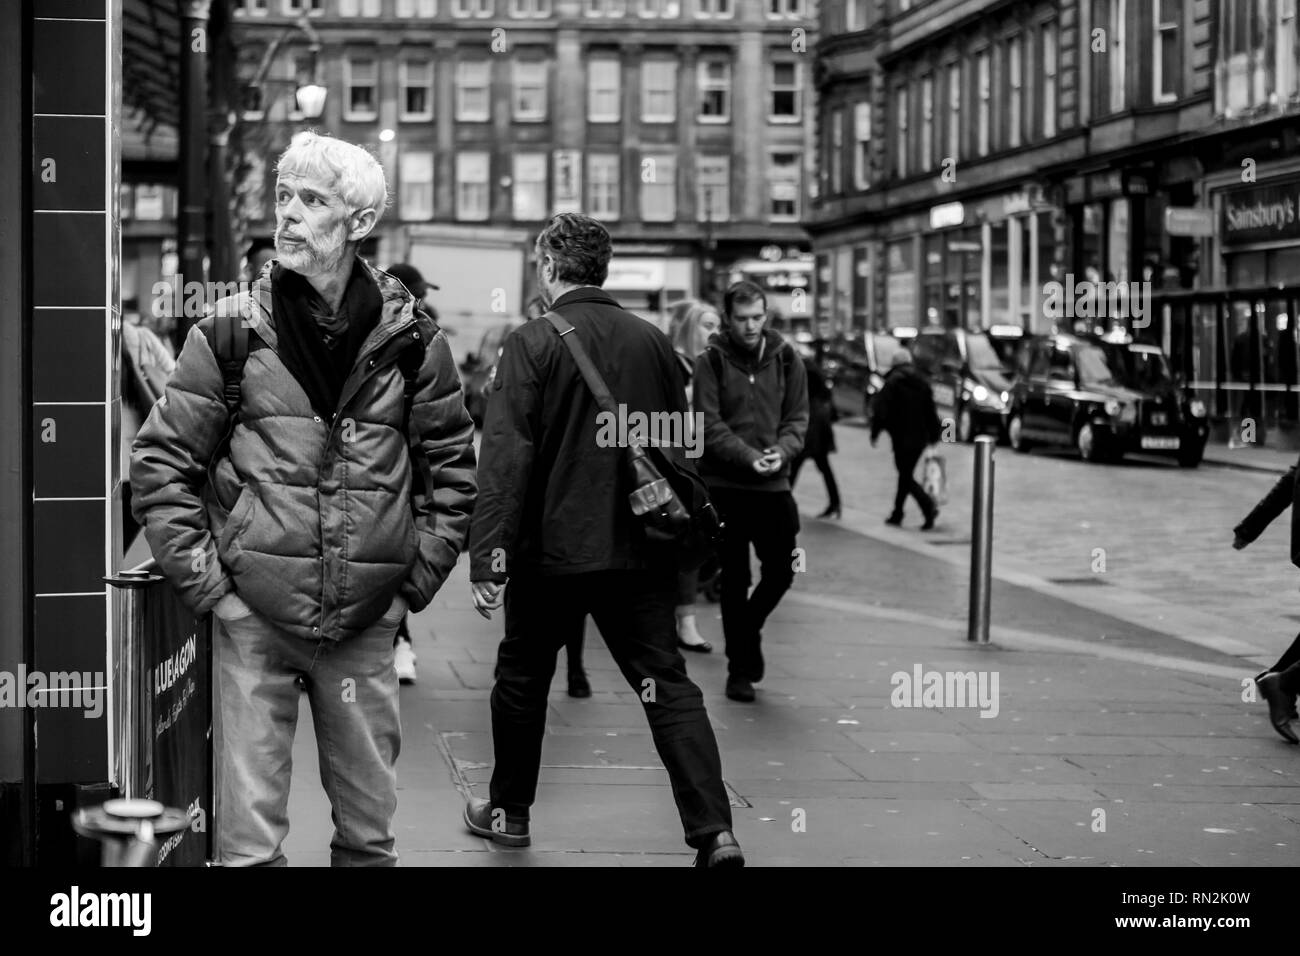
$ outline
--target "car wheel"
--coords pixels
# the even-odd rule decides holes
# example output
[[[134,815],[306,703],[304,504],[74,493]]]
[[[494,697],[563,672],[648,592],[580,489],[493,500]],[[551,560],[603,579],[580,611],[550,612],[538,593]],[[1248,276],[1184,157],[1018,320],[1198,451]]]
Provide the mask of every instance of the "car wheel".
[[[958,413],[957,424],[957,434],[958,440],[962,443],[968,443],[972,442],[975,436],[975,428],[973,418],[968,406],[962,406]]]
[[[1080,427],[1076,435],[1076,446],[1082,459],[1088,462],[1096,463],[1105,460],[1099,441],[1091,423],[1085,421]]]
[[[1021,414],[1018,412],[1013,414],[1009,421],[1007,428],[1008,441],[1013,449],[1019,453],[1027,453],[1032,446],[1030,442],[1023,437],[1023,419]]]
[[[1189,449],[1180,451],[1177,459],[1180,467],[1185,468],[1197,468],[1203,459],[1203,446],[1196,445]]]

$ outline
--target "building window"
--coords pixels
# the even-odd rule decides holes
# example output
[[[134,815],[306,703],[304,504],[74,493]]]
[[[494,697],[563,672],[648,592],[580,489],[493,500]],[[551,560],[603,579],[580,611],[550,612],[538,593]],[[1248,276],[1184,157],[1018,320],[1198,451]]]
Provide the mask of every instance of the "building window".
[[[1126,67],[1127,47],[1125,42],[1126,34],[1126,0],[1094,0],[1094,26],[1106,30],[1106,55],[1094,73],[1099,85],[1098,113],[1114,113],[1123,110],[1126,102]],[[1240,5],[1233,1],[1224,5],[1230,9]],[[1252,3],[1245,3],[1245,7],[1254,7]]]
[[[396,8],[395,12],[397,17],[403,17],[434,18],[437,13],[437,0],[396,0]]]
[[[377,78],[377,64],[374,59],[349,57],[344,60],[345,73],[344,84],[347,91],[344,113],[344,119],[350,121],[369,121],[377,118],[376,84]]]
[[[619,158],[618,154],[607,154],[593,153],[588,156],[587,164],[588,180],[588,209],[591,216],[603,221],[618,220],[620,213],[620,191]]]
[[[510,13],[511,17],[528,18],[543,18],[551,16],[551,0],[510,0]]]
[[[845,26],[846,32],[853,32],[865,29],[867,25],[868,7],[868,0],[846,0],[845,7]]]
[[[240,15],[245,14],[257,16],[265,16],[268,11],[268,4],[267,0],[239,0],[235,8],[235,14]]]
[[[677,60],[650,59],[643,61],[641,73],[642,116],[643,122],[670,123],[676,120],[676,94]]]
[[[403,152],[400,157],[400,170],[399,216],[404,220],[428,220],[433,218],[433,204],[434,200],[433,179],[434,175],[433,154],[427,151]]]
[[[460,61],[456,66],[455,88],[456,100],[456,121],[485,122],[489,120],[490,112],[490,62],[486,60]]]
[[[976,65],[977,93],[978,100],[977,111],[977,123],[976,156],[984,156],[988,154],[990,145],[991,82],[990,77],[990,55],[988,49],[976,54]]]
[[[730,217],[729,188],[729,161],[727,157],[709,156],[696,156],[697,201],[698,219],[702,222],[726,222]]]
[[[679,0],[637,0],[637,11],[640,16],[650,18],[675,18],[680,16],[681,9]]]
[[[961,110],[962,98],[961,63],[951,63],[947,68],[948,87],[947,100],[947,144],[948,158],[955,161],[963,154],[961,138]]]
[[[785,123],[799,122],[801,114],[801,79],[800,64],[793,62],[775,62],[770,64],[770,96],[769,121]]]
[[[700,99],[699,118],[700,122],[719,123],[729,122],[731,82],[731,64],[729,60],[717,58],[710,58],[701,61],[699,65],[699,77]]]
[[[433,105],[432,88],[433,72],[432,63],[427,60],[404,60],[400,62],[401,108],[400,119],[404,121],[427,121],[433,119]]]
[[[1057,134],[1058,43],[1057,25],[1054,20],[1042,24],[1042,62],[1043,66],[1042,107],[1042,132],[1044,137],[1051,138]]]
[[[1023,102],[1022,49],[1022,39],[1018,36],[1007,41],[1006,60],[1008,92],[1006,117],[1007,129],[1006,143],[1009,148],[1020,147],[1022,140]]]
[[[587,16],[598,17],[623,17],[626,11],[627,0],[586,0],[584,9]]]
[[[547,118],[548,94],[548,65],[541,61],[522,61],[516,60],[513,64],[513,117],[516,122],[543,121]]]
[[[456,157],[456,216],[458,220],[473,221],[481,221],[489,218],[489,174],[490,158],[488,152],[459,152]]]
[[[921,79],[921,99],[920,108],[921,112],[920,147],[919,165],[922,172],[932,169],[934,142],[934,79],[933,74],[928,74]]]
[[[838,195],[843,192],[842,159],[843,155],[844,109],[835,109],[831,115],[829,158],[829,187],[831,194]]]
[[[619,59],[612,57],[597,57],[588,60],[588,122],[618,122],[620,118],[621,66]]]
[[[910,140],[908,92],[906,85],[900,85],[895,88],[895,155],[895,170],[897,178],[905,178],[909,173],[908,163]]]
[[[645,222],[673,222],[676,218],[676,157],[672,154],[647,154],[642,157],[641,170],[641,219]]]
[[[773,18],[803,18],[804,14],[804,0],[768,0],[768,17]]]
[[[768,218],[774,222],[798,222],[800,214],[801,173],[799,153],[788,151],[772,151],[770,155],[768,170]]]
[[[540,221],[546,218],[547,212],[546,192],[547,182],[547,153],[516,153],[513,157],[513,175],[512,212],[514,220],[524,222]]]
[[[286,15],[309,14],[319,14],[323,12],[323,0],[284,0],[283,11]]]
[[[854,188],[859,191],[869,189],[870,183],[871,103],[864,101],[854,105],[854,127],[853,131],[854,141],[853,170]]]
[[[1180,87],[1181,61],[1179,39],[1179,28],[1182,11],[1181,0],[1155,0],[1153,5],[1154,33],[1153,93],[1155,102],[1169,102],[1177,99]]]
[[[695,15],[699,18],[705,19],[712,18],[729,18],[733,16],[733,7],[732,0],[695,0]]]
[[[481,18],[494,16],[494,0],[452,0],[452,14],[456,17],[463,18],[472,16]]]

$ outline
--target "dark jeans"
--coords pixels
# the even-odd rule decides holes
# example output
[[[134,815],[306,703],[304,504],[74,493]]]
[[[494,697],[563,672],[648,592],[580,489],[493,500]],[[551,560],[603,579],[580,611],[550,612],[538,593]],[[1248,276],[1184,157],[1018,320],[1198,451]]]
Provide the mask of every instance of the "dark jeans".
[[[716,488],[710,490],[710,496],[725,525],[721,550],[721,608],[729,675],[757,682],[763,678],[764,664],[761,649],[761,632],[767,618],[793,583],[793,554],[800,525],[796,504],[791,492],[768,492]],[[750,543],[760,562],[760,581],[751,594]]]
[[[666,768],[689,846],[702,847],[712,834],[732,828],[729,800],[725,791],[717,743],[698,687],[689,679],[677,642],[674,614],[676,579],[674,571],[604,571],[569,575],[512,577],[505,591],[505,636],[499,648],[496,680],[491,697],[495,765],[490,786],[491,803],[510,814],[527,817],[536,796],[549,690],[560,647],[582,628],[584,617],[590,613],[625,679],[641,699],[660,758]]]
[[[828,453],[812,456],[811,457],[823,477],[828,496],[828,509],[836,511],[840,510],[840,499],[838,487],[830,462]],[[800,469],[809,456],[802,455],[793,460],[790,480],[791,490],[794,488]]]
[[[910,495],[914,497],[924,516],[928,517],[935,511],[935,505],[914,476],[916,466],[924,451],[924,446],[910,447],[906,446],[900,447],[894,448],[894,459],[898,474],[898,481],[894,504],[893,516],[901,519],[906,498]]]

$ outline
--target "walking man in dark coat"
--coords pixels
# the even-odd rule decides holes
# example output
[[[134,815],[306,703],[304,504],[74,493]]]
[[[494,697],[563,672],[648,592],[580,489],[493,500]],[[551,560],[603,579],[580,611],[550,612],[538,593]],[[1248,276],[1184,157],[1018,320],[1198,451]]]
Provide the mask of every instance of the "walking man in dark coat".
[[[871,443],[874,447],[882,430],[890,434],[898,479],[893,511],[885,523],[896,526],[902,525],[905,498],[911,495],[920,507],[925,520],[921,530],[932,530],[938,514],[937,507],[914,477],[915,468],[927,446],[939,440],[941,428],[929,383],[915,370],[909,350],[901,349],[892,355],[891,369],[877,398],[872,420]]]
[[[495,763],[488,800],[471,800],[463,816],[470,831],[506,846],[528,846],[530,809],[536,794],[549,689],[560,649],[590,613],[624,677],[642,700],[658,753],[668,773],[688,845],[697,850],[696,866],[744,865],[735,837],[716,740],[698,688],[689,678],[677,642],[675,618],[677,564],[652,552],[628,505],[631,483],[624,470],[627,443],[599,440],[598,406],[560,334],[547,319],[523,324],[506,339],[485,415],[479,493],[471,527],[471,578],[475,607],[486,617],[505,602],[505,628],[491,701]],[[612,252],[610,234],[596,221],[579,214],[557,215],[539,235],[535,248],[538,287],[551,310],[567,321],[602,377],[631,417],[667,414],[685,423],[684,384],[670,343],[654,325],[624,310],[602,289]],[[681,447],[663,450],[682,457]]]

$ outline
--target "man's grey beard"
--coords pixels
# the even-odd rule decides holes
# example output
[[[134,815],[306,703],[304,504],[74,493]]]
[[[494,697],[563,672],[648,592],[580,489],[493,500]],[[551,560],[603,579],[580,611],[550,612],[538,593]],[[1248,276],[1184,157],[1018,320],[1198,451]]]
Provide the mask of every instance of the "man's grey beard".
[[[277,253],[281,265],[291,271],[307,276],[324,274],[334,271],[341,263],[345,256],[347,248],[347,222],[340,224],[337,230],[326,239],[326,244],[318,244],[309,238],[305,243],[297,248],[287,252],[282,251],[277,237]]]

